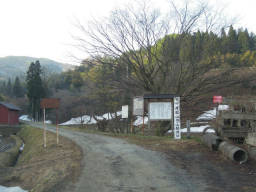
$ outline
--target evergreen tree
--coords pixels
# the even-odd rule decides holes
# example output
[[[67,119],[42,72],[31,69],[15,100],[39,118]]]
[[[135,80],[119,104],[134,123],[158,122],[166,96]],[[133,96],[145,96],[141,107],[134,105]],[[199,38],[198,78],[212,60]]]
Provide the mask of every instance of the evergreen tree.
[[[41,66],[39,61],[34,62],[31,63],[29,68],[27,72],[26,80],[27,86],[27,95],[29,99],[30,106],[30,110],[32,113],[32,117],[36,120],[40,119],[39,118],[40,110],[40,100],[45,96],[45,92],[42,81],[41,77],[42,73]]]
[[[15,80],[13,87],[13,93],[15,97],[23,97],[24,95],[24,91],[22,86],[21,85],[20,81],[18,77],[16,77]]]
[[[226,54],[228,51],[228,41],[226,33],[224,28],[222,28],[221,31],[221,53]]]
[[[256,48],[256,44],[255,46],[256,41],[256,37],[254,33],[250,33],[249,38],[249,46],[250,50],[255,50]]]
[[[12,96],[13,94],[13,88],[10,77],[8,80],[8,82],[6,88],[6,93],[8,96]]]
[[[240,49],[241,53],[243,53],[249,50],[250,50],[250,44],[249,37],[250,39],[247,29],[244,31],[241,30],[241,28],[238,32],[238,40],[240,45]]]
[[[231,25],[229,29],[228,35],[227,39],[228,37],[228,52],[231,53],[238,53],[240,52],[239,48],[238,37],[237,39],[237,34],[232,25]]]

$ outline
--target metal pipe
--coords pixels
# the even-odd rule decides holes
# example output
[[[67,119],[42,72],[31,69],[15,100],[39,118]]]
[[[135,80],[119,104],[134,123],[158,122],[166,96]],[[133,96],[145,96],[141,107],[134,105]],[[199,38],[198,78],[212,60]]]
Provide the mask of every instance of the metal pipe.
[[[241,164],[247,161],[248,160],[248,156],[247,152],[243,149],[240,148],[225,141],[221,142],[219,146],[219,150],[226,156],[230,159],[234,161],[239,162]]]
[[[219,147],[219,145],[223,140],[219,137],[214,134],[208,133],[207,133],[203,135],[202,138],[202,142],[206,145],[213,151],[217,151]]]

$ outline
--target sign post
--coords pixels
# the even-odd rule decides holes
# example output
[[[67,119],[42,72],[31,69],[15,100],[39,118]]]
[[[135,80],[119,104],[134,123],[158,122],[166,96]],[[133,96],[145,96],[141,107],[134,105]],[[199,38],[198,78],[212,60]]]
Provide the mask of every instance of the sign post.
[[[45,108],[43,108],[44,120],[44,148],[46,148],[46,129],[45,116]]]
[[[221,96],[213,96],[213,103],[216,104],[217,104],[216,111],[216,119],[215,117],[216,121],[216,125],[217,123],[218,110],[219,104],[223,102],[223,97]]]
[[[126,131],[128,135],[128,119],[129,109],[128,105],[124,105],[126,106],[122,106],[122,112],[121,117],[122,119],[126,119],[126,121],[125,121],[127,125],[126,126]]]
[[[44,113],[44,147],[46,147],[46,130],[45,115],[46,117],[45,113],[45,109],[55,109],[56,111],[56,141],[58,146],[59,142],[59,138],[58,123],[58,111],[60,103],[60,99],[54,98],[46,98],[42,99],[40,103],[40,107],[43,109]]]
[[[180,119],[180,97],[174,97],[174,138],[177,139],[181,139],[181,133],[180,126],[181,128]]]
[[[144,122],[144,98],[141,96],[136,96],[138,97],[134,97],[133,100],[133,115],[136,116],[142,116],[143,118],[143,122]],[[142,131],[144,135],[144,123],[143,123],[142,127]],[[133,131],[133,125],[131,121],[131,128]]]

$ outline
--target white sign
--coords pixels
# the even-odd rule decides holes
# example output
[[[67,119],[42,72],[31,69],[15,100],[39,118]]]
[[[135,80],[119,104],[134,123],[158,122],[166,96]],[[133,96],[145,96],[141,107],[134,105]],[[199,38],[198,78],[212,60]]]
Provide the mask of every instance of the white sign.
[[[136,115],[142,116],[143,115],[144,107],[144,101],[143,97],[136,97],[134,98],[133,99],[133,115],[137,116]]]
[[[181,139],[181,132],[180,127],[181,129],[180,116],[180,97],[174,97],[174,138],[177,139]]]
[[[124,105],[126,106],[122,106],[122,118],[128,118],[128,105]]]
[[[150,120],[171,120],[172,118],[172,103],[170,102],[153,102],[149,103],[149,115]]]

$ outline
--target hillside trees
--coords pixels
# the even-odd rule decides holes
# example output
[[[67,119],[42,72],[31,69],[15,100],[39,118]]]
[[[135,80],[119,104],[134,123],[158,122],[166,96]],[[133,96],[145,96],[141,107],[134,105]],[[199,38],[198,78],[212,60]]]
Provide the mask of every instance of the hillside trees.
[[[40,111],[40,99],[46,96],[46,91],[43,85],[42,78],[41,79],[42,71],[41,66],[39,61],[34,62],[31,63],[27,72],[26,80],[27,86],[27,96],[29,100],[29,108],[31,113],[34,120],[38,120],[39,119]]]
[[[76,38],[80,44],[80,48],[83,48],[94,59],[99,63],[106,65],[111,65],[115,68],[120,68],[127,71],[127,75],[121,76],[119,87],[121,89],[125,87],[137,87],[145,92],[156,93],[164,93],[169,92],[181,95],[185,98],[186,96],[185,91],[187,86],[203,86],[200,82],[204,74],[214,68],[208,57],[219,50],[217,39],[217,35],[208,32],[200,34],[200,31],[194,39],[192,32],[200,28],[199,24],[205,23],[205,16],[208,15],[207,21],[211,20],[211,27],[216,24],[212,18],[213,14],[208,13],[209,10],[207,5],[198,3],[198,6],[194,9],[190,9],[189,3],[185,4],[185,8],[180,8],[173,2],[171,2],[172,8],[172,15],[175,14],[174,20],[161,15],[159,11],[152,9],[145,1],[134,7],[130,7],[114,10],[108,20],[104,22],[96,21],[92,22],[87,28],[79,23],[78,27],[85,36]],[[118,62],[118,64],[112,63],[108,63],[100,58],[109,57]],[[169,34],[172,28],[176,33],[171,37]],[[207,43],[208,47],[201,43],[203,38],[205,43],[208,41],[213,43]],[[207,50],[208,52],[204,51],[205,55],[202,61],[203,53],[199,50]],[[231,38],[229,42],[232,40],[231,33],[227,36]],[[207,30],[212,29],[208,25]],[[206,41],[206,37],[210,38]]]
[[[20,98],[24,96],[24,89],[21,84],[19,77],[17,77],[16,76],[15,81],[13,85],[13,95],[16,97]]]

